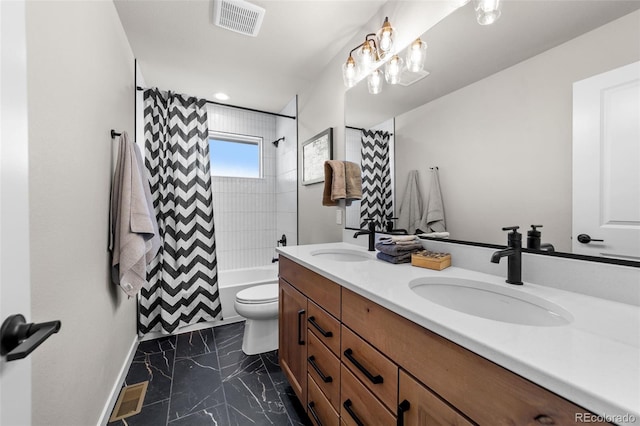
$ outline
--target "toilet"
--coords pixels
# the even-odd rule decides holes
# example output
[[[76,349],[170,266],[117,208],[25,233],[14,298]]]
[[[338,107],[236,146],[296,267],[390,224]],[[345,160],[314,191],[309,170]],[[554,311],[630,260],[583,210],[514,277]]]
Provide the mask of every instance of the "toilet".
[[[236,295],[234,306],[237,313],[246,319],[242,347],[243,352],[248,355],[252,355],[272,351],[278,349],[278,284],[264,284],[255,286],[239,291]]]

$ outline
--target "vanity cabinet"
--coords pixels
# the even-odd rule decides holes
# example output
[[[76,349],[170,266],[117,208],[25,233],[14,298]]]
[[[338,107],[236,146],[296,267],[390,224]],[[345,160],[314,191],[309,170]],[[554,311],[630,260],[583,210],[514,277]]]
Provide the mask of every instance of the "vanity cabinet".
[[[461,426],[478,425],[576,425],[576,414],[588,411],[470,351],[282,256],[280,262],[280,362],[283,370],[312,421],[317,425],[431,425],[436,424]]]

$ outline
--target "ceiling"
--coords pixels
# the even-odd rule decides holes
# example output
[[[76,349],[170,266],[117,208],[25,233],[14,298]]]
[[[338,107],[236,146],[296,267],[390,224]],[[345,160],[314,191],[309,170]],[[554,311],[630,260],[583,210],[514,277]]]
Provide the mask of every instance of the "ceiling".
[[[422,38],[428,43],[427,57],[425,67],[431,74],[409,87],[385,85],[381,94],[370,95],[365,84],[361,83],[347,92],[345,109],[347,114],[347,124],[356,127],[370,127],[473,83],[543,52],[640,8],[640,1],[608,0],[504,0],[501,18],[491,26],[481,26],[476,23],[473,7],[469,4],[455,11],[425,33]]]
[[[316,79],[330,61],[344,50],[345,60],[348,53],[344,47],[374,15],[385,1],[379,0],[356,1],[300,0],[252,0],[251,3],[266,8],[266,13],[258,37],[242,35],[213,25],[213,0],[114,0],[116,7],[130,44],[148,86],[211,99],[216,92],[224,92],[231,97],[226,103],[274,112],[280,112],[294,96]]]

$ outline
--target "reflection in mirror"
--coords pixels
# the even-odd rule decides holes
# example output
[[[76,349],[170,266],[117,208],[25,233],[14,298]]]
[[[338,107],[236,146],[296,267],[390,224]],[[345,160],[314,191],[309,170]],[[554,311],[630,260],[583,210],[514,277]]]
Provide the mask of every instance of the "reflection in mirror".
[[[409,170],[418,170],[423,197],[430,183],[429,167],[438,166],[447,225],[451,239],[505,245],[502,226],[519,225],[525,242],[532,225],[541,225],[541,244],[551,244],[560,252],[576,252],[634,260],[640,259],[640,250],[616,254],[596,231],[584,231],[573,225],[573,216],[580,213],[572,205],[576,135],[584,131],[580,123],[574,122],[574,83],[620,68],[640,60],[640,1],[505,1],[500,20],[489,28],[477,25],[472,7],[463,6],[421,36],[429,45],[425,68],[431,74],[409,87],[386,85],[382,94],[372,96],[361,83],[347,91],[345,102],[345,126],[369,128],[395,116],[395,185],[398,200],[402,199]],[[639,158],[638,114],[629,109],[629,134],[601,141],[604,150],[616,146],[615,155],[626,159],[618,165],[598,166],[593,172],[598,178],[618,169],[618,184],[592,182],[590,191],[596,199],[604,192],[622,192],[637,201],[640,164],[630,165],[628,158]],[[640,209],[633,203],[618,209],[625,217],[601,220],[605,227],[615,228],[625,223],[628,229],[640,229]],[[611,93],[612,111],[638,102]],[[592,242],[573,247],[579,234],[589,234]],[[627,81],[627,87],[638,87],[639,82]],[[353,139],[347,138],[347,151]]]
[[[346,227],[363,229],[367,227],[365,219],[373,218],[377,230],[385,229],[387,222],[393,218],[395,209],[394,194],[394,170],[395,166],[394,149],[394,123],[392,119],[367,128],[361,128],[347,127],[345,135],[346,145],[345,159],[361,165],[362,173],[362,200],[354,200],[346,209]]]

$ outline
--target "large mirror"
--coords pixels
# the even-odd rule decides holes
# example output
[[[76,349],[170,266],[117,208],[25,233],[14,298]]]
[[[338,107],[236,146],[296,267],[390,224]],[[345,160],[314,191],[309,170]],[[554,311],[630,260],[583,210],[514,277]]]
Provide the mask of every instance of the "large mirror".
[[[637,160],[640,156],[638,132],[640,119],[636,113],[631,130],[633,140],[613,155],[636,158],[635,167],[629,160],[595,173],[610,177],[616,174],[619,184],[612,192],[622,192],[628,202],[623,207],[615,206],[625,216],[608,227],[634,231],[637,247],[622,253],[607,253],[607,243],[596,242],[599,233],[574,229],[574,216],[582,213],[573,208],[575,172],[582,167],[574,164],[574,156],[584,155],[574,149],[574,83],[640,61],[640,1],[536,1],[504,1],[501,19],[491,26],[478,26],[472,5],[461,7],[421,36],[429,44],[425,69],[431,74],[409,86],[386,85],[379,95],[370,95],[362,82],[347,91],[345,101],[345,128],[372,129],[383,123],[393,123],[395,214],[403,201],[409,171],[417,169],[422,196],[427,197],[432,180],[432,168],[438,168],[447,229],[450,239],[504,245],[506,240],[502,227],[516,225],[521,227],[524,247],[530,225],[541,225],[542,242],[552,244],[556,251],[618,258],[640,261],[640,173]],[[589,234],[592,242],[576,249],[579,233]],[[357,138],[347,136],[345,152],[356,151]],[[601,198],[602,183],[590,188],[594,199]],[[346,227],[358,228],[361,224],[347,221]],[[631,101],[631,108],[638,108],[637,101]]]

